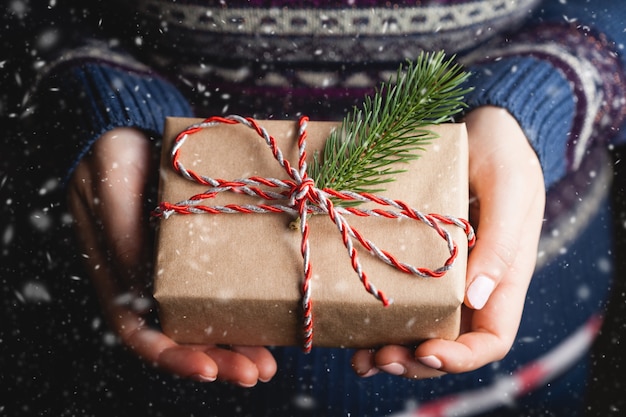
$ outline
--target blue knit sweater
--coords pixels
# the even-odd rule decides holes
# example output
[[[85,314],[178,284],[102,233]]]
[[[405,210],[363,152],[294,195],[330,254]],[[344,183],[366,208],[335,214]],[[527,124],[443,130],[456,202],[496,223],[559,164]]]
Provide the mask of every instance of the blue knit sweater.
[[[68,164],[76,163],[103,132],[117,126],[136,126],[158,136],[162,130],[164,117],[232,112],[262,117],[285,118],[304,112],[318,119],[340,119],[349,108],[397,69],[398,63],[417,55],[422,50],[444,49],[457,55],[473,74],[468,84],[476,88],[466,99],[471,108],[489,103],[506,108],[517,118],[540,157],[548,186],[579,165],[585,153],[596,142],[607,142],[619,128],[623,118],[624,75],[619,48],[625,34],[614,23],[622,12],[612,9],[612,18],[598,27],[584,24],[589,17],[580,2],[571,1],[558,6],[549,1],[547,10],[535,0],[513,2],[481,1],[424,1],[414,5],[404,1],[393,7],[375,0],[357,1],[231,1],[226,8],[219,2],[146,0],[119,4],[133,19],[119,39],[124,48],[111,48],[112,43],[82,39],[80,47],[72,48],[43,68],[38,86],[41,102],[65,101],[64,111],[47,112],[41,116],[57,123],[61,119],[81,133],[75,142],[58,144],[63,147],[71,146]],[[80,114],[71,109],[85,109]]]
[[[75,47],[50,60],[40,70],[32,100],[34,113],[55,154],[66,156],[58,176],[65,176],[103,132],[119,126],[139,127],[158,139],[166,116],[207,116],[222,113],[238,113],[259,118],[291,118],[303,112],[315,119],[339,119],[377,85],[396,71],[400,63],[424,50],[447,50],[472,72],[467,85],[475,88],[466,98],[470,109],[489,104],[504,107],[516,117],[540,158],[548,188],[579,168],[592,148],[620,139],[626,108],[626,75],[620,45],[626,44],[626,36],[618,22],[626,22],[626,11],[611,5],[609,0],[595,0],[594,11],[610,9],[610,13],[588,13],[585,1],[494,0],[400,1],[395,4],[378,0],[267,0],[201,1],[140,0],[120,3],[114,15],[102,10],[91,11],[98,25],[106,26],[116,16],[105,35],[79,39]],[[275,352],[284,370],[273,387],[308,394],[294,398],[302,411],[311,398],[324,399],[329,414],[351,412],[363,415],[383,413],[403,406],[401,393],[420,389],[411,381],[394,382],[393,386],[382,379],[363,381],[349,374],[349,352],[319,349],[308,358],[288,349]],[[421,385],[424,398],[459,389],[442,384]],[[267,389],[254,397],[255,404],[276,416],[282,411],[273,409]],[[464,383],[472,384],[491,373],[488,368],[482,374],[469,376]],[[230,394],[237,388],[220,387]]]

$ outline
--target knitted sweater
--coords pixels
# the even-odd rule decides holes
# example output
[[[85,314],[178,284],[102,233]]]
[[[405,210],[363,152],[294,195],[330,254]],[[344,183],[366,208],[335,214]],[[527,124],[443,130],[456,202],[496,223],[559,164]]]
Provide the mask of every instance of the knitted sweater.
[[[88,38],[78,38],[73,49],[47,51],[46,64],[40,68],[30,108],[47,140],[45,146],[61,158],[59,176],[65,175],[102,133],[117,126],[135,126],[158,138],[166,116],[207,116],[219,113],[237,113],[256,117],[291,118],[303,112],[315,119],[340,119],[350,107],[397,70],[399,64],[425,50],[445,50],[467,66],[472,74],[467,85],[475,88],[466,98],[469,109],[488,104],[504,107],[516,117],[540,158],[548,187],[581,167],[590,149],[618,138],[626,110],[624,60],[618,46],[626,43],[626,35],[615,22],[625,21],[626,11],[615,9],[608,0],[595,0],[594,9],[611,8],[611,14],[589,14],[584,1],[494,0],[438,0],[388,2],[380,0],[178,0],[136,0],[111,6],[106,2],[93,2],[90,11],[72,9],[71,14],[96,25]],[[314,398],[330,414],[377,415],[402,408],[407,392],[422,400],[493,380],[496,366],[440,383],[385,379],[358,380],[350,370],[350,351],[317,349],[306,358],[293,350],[275,350],[281,372],[273,383],[245,393],[228,386],[211,386],[216,406],[239,410],[238,400],[248,404],[255,413],[265,409],[268,415],[291,415],[291,406],[303,412]],[[532,350],[519,349],[511,363],[525,363]],[[293,403],[274,401],[278,392],[293,397]]]
[[[584,23],[588,16],[580,1],[538,7],[539,0],[439,0],[390,3],[377,0],[263,0],[205,1],[140,0],[118,4],[113,15],[107,5],[93,6],[90,14],[100,27],[112,26],[103,43],[81,38],[81,47],[68,50],[44,67],[38,85],[41,103],[62,101],[68,105],[57,111],[39,116],[54,122],[57,131],[61,119],[73,130],[63,136],[83,131],[65,154],[74,164],[100,134],[116,126],[136,126],[159,136],[165,116],[191,115],[194,107],[198,116],[228,112],[264,117],[283,118],[305,112],[315,119],[340,119],[350,107],[397,70],[398,63],[416,56],[421,50],[443,50],[457,55],[473,74],[468,84],[476,88],[466,99],[471,108],[488,103],[504,107],[517,118],[540,157],[548,186],[577,166],[595,141],[608,141],[620,126],[626,109],[620,101],[624,94],[624,73],[617,48],[625,34],[616,28],[609,34]],[[613,20],[619,21],[619,11],[611,9]],[[71,109],[85,109],[84,116]],[[57,145],[67,148],[67,141]]]

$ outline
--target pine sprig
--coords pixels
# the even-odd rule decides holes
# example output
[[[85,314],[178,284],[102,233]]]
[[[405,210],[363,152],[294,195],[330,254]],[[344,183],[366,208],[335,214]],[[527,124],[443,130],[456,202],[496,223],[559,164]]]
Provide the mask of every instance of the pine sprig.
[[[344,119],[340,127],[332,132],[327,141],[321,159],[317,154],[309,171],[319,188],[329,188],[359,192],[380,192],[382,184],[393,181],[396,174],[406,171],[397,163],[407,162],[419,157],[418,151],[424,151],[424,146],[439,136],[426,127],[449,121],[464,108],[463,97],[470,90],[460,87],[469,75],[451,59],[447,60],[443,52],[420,54],[415,61],[399,68],[395,78],[381,85],[372,97],[366,97],[360,109],[356,107]]]

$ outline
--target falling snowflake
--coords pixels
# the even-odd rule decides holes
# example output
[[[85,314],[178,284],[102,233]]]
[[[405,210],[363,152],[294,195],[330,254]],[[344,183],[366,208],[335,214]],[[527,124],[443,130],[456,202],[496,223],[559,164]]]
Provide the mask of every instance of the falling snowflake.
[[[50,302],[52,299],[50,294],[46,287],[41,282],[31,281],[24,284],[22,288],[21,292],[17,293],[16,294],[20,300],[25,303],[31,303]]]

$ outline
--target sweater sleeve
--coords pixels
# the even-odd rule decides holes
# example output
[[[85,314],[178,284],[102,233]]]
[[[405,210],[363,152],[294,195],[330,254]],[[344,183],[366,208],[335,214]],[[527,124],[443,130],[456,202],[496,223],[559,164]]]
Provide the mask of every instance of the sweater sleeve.
[[[494,41],[465,59],[472,74],[470,81],[474,89],[467,98],[470,108],[489,104],[505,108],[517,119],[540,158],[548,188],[570,171],[578,169],[588,150],[599,143],[606,143],[615,137],[626,115],[622,101],[626,91],[625,74],[614,43],[606,35],[587,26],[560,21],[542,19],[537,23],[529,26],[513,36]]]
[[[37,124],[36,130],[40,137],[47,137],[44,147],[56,156],[55,174],[65,182],[81,159],[89,150],[92,144],[105,132],[118,127],[133,127],[145,131],[150,137],[159,138],[163,130],[165,118],[169,116],[192,116],[191,107],[174,84],[123,53],[109,49],[106,44],[96,42],[67,52],[48,69],[44,71],[36,84],[31,117]]]

